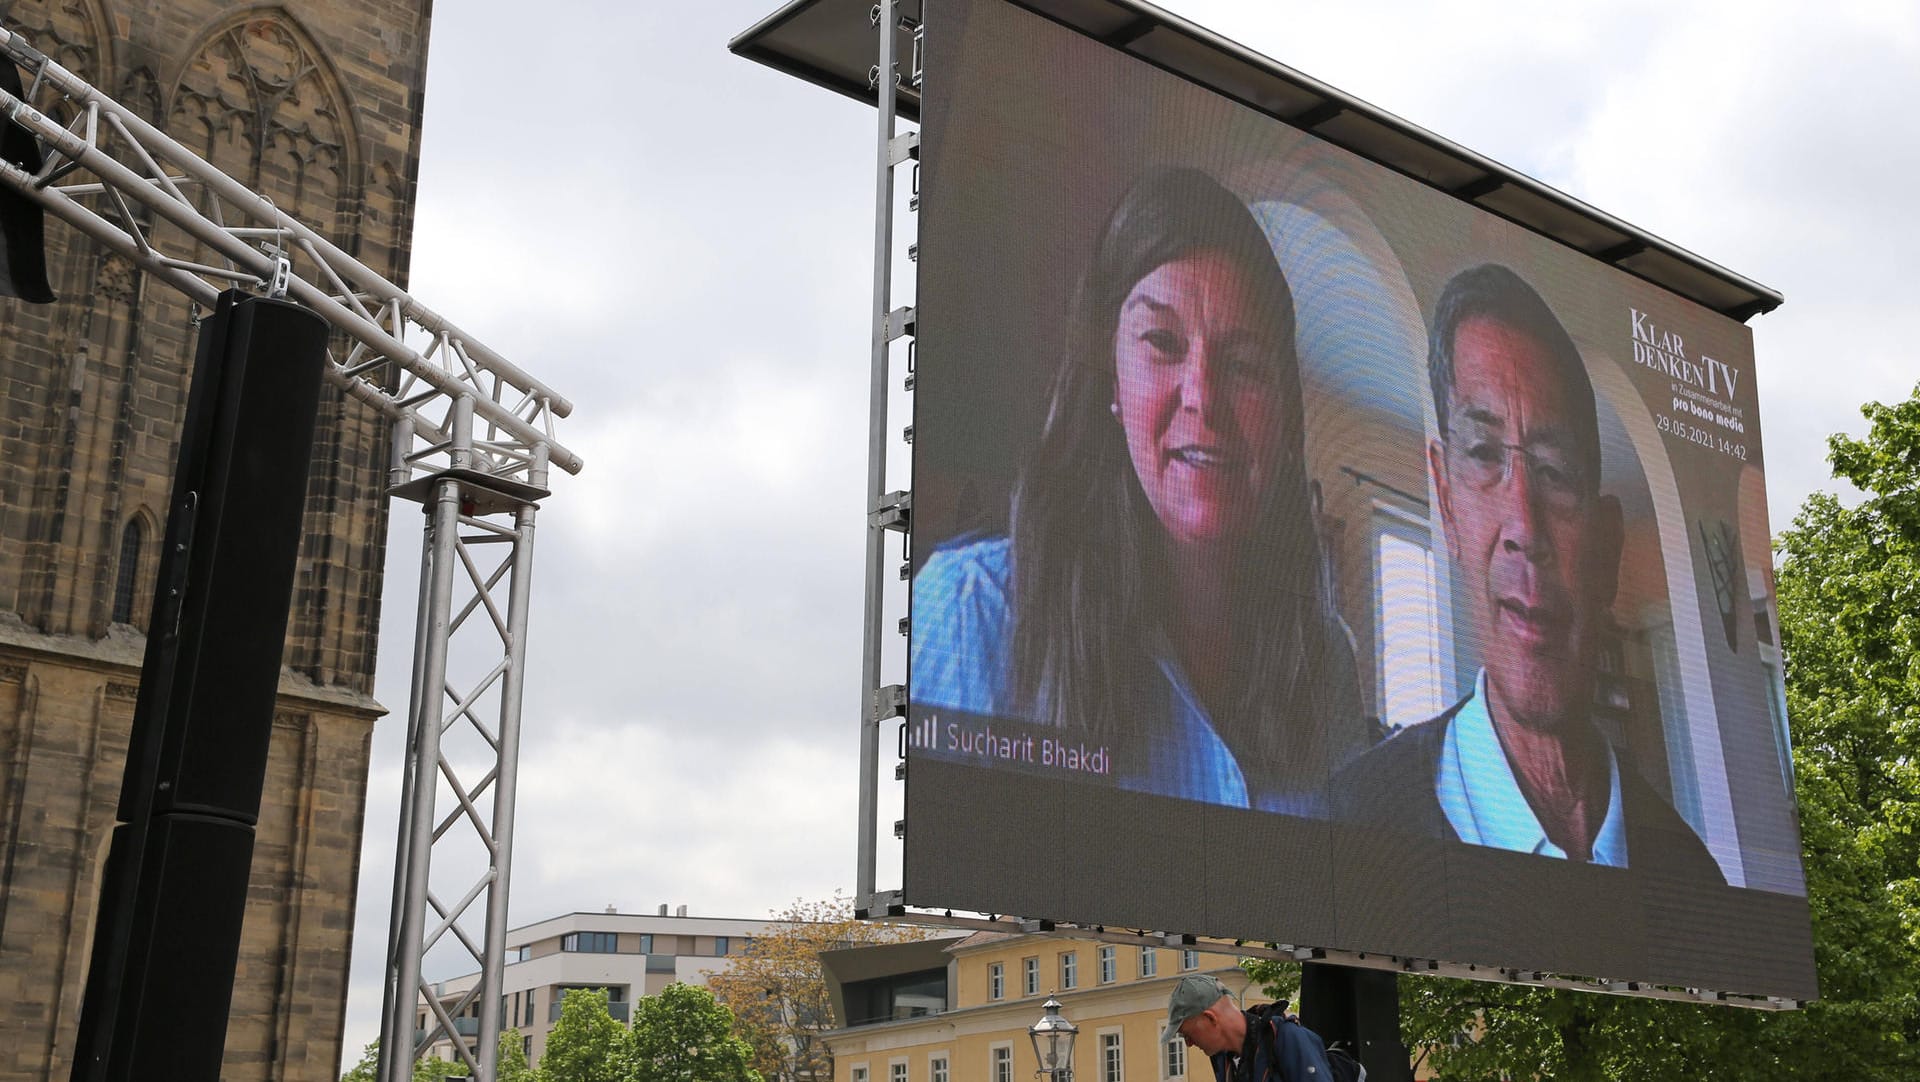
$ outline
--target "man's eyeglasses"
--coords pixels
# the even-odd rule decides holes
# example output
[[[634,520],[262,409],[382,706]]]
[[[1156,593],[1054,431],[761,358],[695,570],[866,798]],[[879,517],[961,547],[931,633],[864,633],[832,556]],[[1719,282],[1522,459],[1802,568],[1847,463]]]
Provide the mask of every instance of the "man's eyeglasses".
[[[1476,489],[1490,490],[1512,480],[1516,460],[1525,460],[1532,491],[1551,509],[1560,512],[1573,512],[1584,508],[1590,494],[1587,474],[1574,454],[1563,448],[1547,444],[1526,445],[1504,442],[1486,434],[1460,433],[1448,439],[1447,446],[1457,461],[1461,476]]]

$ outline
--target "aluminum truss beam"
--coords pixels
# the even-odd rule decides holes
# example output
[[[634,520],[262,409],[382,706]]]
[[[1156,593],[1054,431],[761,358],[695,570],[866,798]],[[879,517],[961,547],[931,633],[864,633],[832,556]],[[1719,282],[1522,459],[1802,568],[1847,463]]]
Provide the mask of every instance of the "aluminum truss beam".
[[[409,713],[409,750],[397,841],[393,907],[381,1037],[380,1082],[407,1082],[416,1058],[435,1038],[456,1033],[455,1019],[477,1004],[478,1041],[472,1054],[456,1036],[452,1047],[477,1079],[492,1080],[501,1024],[501,997],[535,505],[450,473],[432,481],[428,498]],[[481,979],[448,1005],[422,977],[422,959],[448,936],[471,960]],[[463,919],[484,896],[484,919],[479,942]],[[437,846],[453,857],[435,878],[432,858]],[[415,1028],[415,1012],[424,1002],[429,1024]],[[435,891],[436,882],[460,892],[443,896]],[[453,797],[449,806],[435,800],[442,789]]]
[[[424,504],[428,519],[408,723],[409,733],[383,1014],[380,1079],[405,1082],[420,1051],[448,1036],[476,1079],[493,1082],[498,1037],[534,519],[552,465],[577,474],[583,460],[554,438],[554,421],[571,413],[571,402],[378,274],[4,28],[0,30],[0,53],[32,78],[23,98],[0,90],[0,113],[37,137],[47,158],[35,174],[0,161],[0,179],[82,233],[203,306],[235,284],[289,297],[321,315],[349,341],[346,353],[329,355],[328,378],[393,423],[390,492]],[[448,1008],[421,975],[423,955],[444,940],[459,944],[482,974],[479,983]],[[455,1016],[477,1002],[480,1026],[474,1054],[456,1034]],[[65,126],[31,104],[52,99],[66,102],[75,119]],[[416,1030],[413,1015],[424,1002],[430,1022]],[[434,877],[435,852],[453,855]],[[451,877],[457,893],[434,890]]]
[[[407,429],[411,464],[422,476],[448,466],[476,468],[543,487],[548,463],[577,474],[583,461],[553,438],[553,421],[572,412],[570,402],[321,236],[36,50],[18,34],[0,29],[0,51],[33,77],[26,101],[0,90],[0,112],[36,136],[47,154],[46,165],[35,175],[0,161],[0,178],[82,232],[209,308],[220,289],[252,283],[282,293],[323,316],[353,341],[347,354],[331,358],[329,377]],[[482,431],[458,446],[450,424],[453,402],[469,400]],[[39,93],[50,93],[71,102],[76,118],[66,127],[28,103]],[[142,209],[174,226],[183,237],[149,226]],[[418,351],[402,341],[411,330],[429,344]],[[83,183],[61,183],[77,169],[92,177]],[[196,260],[198,245],[213,252],[214,264]]]

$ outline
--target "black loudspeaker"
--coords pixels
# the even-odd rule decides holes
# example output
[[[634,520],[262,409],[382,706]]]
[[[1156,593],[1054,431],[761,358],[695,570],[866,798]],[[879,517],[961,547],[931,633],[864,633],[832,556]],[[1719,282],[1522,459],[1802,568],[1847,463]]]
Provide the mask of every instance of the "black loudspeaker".
[[[44,236],[44,213],[39,204],[9,185],[0,185],[0,296],[16,297],[31,303],[48,303],[56,299],[47,282]],[[0,122],[0,157],[30,174],[38,173],[45,161],[34,134],[9,119]],[[22,101],[26,96],[19,71],[10,60],[0,59],[0,86]]]
[[[127,911],[124,932],[129,947],[119,986],[103,985],[99,967],[90,968],[82,1029],[100,994],[115,1000],[114,1025],[89,1065],[77,1059],[74,1078],[215,1080],[220,1077],[253,850],[252,827],[226,819],[184,813],[157,816],[139,837],[145,843],[136,863],[144,870]],[[114,856],[137,835],[124,823],[114,831]]]
[[[1361,1061],[1371,1082],[1412,1082],[1413,1076],[1409,1055],[1400,1037],[1397,973],[1320,962],[1303,963],[1299,1005],[1302,1024],[1315,1031],[1328,1045],[1339,1044]]]
[[[74,1082],[130,1082],[152,1078],[213,1079],[219,1075],[290,602],[328,329],[324,320],[296,304],[228,292],[202,328],[174,483],[116,827],[106,867],[73,1069]]]
[[[298,551],[327,331],[324,320],[296,304],[255,297],[235,302],[222,328],[219,315],[203,326],[202,349],[225,353],[212,436],[205,448],[179,618],[178,660],[159,745],[153,809],[208,812],[253,822],[257,818]]]

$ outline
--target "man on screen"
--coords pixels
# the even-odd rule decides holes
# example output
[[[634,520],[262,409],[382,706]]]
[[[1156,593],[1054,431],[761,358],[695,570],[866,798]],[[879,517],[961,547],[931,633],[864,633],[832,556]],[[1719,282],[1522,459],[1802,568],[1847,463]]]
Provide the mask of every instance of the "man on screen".
[[[1592,723],[1596,653],[1617,585],[1623,523],[1618,500],[1599,491],[1600,452],[1594,393],[1575,343],[1538,293],[1510,269],[1488,263],[1459,273],[1443,288],[1430,332],[1429,371],[1440,437],[1428,446],[1427,458],[1446,538],[1483,652],[1483,667],[1469,696],[1445,712],[1379,745],[1341,774],[1333,786],[1336,804],[1348,818],[1504,849],[1618,867],[1663,867],[1692,879],[1723,880],[1716,864],[1696,835]]]

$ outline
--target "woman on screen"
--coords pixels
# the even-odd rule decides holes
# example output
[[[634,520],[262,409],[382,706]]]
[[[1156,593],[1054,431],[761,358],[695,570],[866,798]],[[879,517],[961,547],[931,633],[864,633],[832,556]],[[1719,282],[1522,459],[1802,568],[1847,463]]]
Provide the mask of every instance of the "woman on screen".
[[[1362,749],[1364,734],[1352,649],[1329,602],[1308,487],[1292,296],[1263,231],[1239,199],[1202,171],[1155,170],[1130,188],[1106,223],[1078,296],[1040,439],[1014,490],[1010,537],[962,539],[934,553],[915,579],[913,677],[916,704],[1043,723],[1112,748],[1114,782],[1125,788],[1208,802],[1314,815],[1328,772]]]

